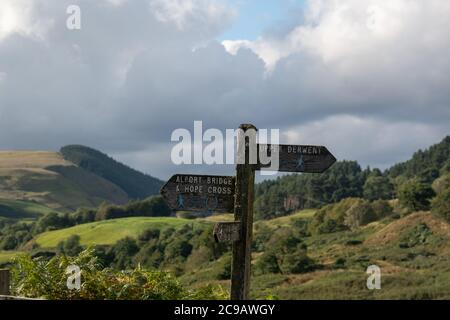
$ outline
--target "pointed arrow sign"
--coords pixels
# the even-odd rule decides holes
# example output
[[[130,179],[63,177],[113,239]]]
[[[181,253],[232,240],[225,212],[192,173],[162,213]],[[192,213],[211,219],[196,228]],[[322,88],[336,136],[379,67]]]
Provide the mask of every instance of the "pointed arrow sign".
[[[173,210],[190,211],[233,212],[234,204],[235,182],[234,177],[228,176],[216,176],[200,175],[178,174],[171,177],[167,183],[162,188],[160,192],[167,204]]]
[[[333,164],[336,162],[336,158],[330,153],[326,147],[322,146],[296,145],[280,145],[258,144],[258,148],[259,152],[265,152],[269,157],[274,152],[278,151],[279,155],[279,168],[273,171],[288,172],[320,173],[321,173],[328,169]],[[263,164],[260,159],[257,169],[265,168],[269,168],[271,164]]]

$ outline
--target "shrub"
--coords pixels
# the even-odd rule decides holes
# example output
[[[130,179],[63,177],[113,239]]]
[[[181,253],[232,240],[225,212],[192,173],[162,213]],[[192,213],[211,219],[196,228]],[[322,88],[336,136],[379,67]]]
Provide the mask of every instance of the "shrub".
[[[450,174],[446,174],[442,176],[434,181],[432,185],[433,190],[438,194],[442,193],[443,192],[447,189],[450,188]]]
[[[57,252],[59,253],[63,253],[69,256],[75,256],[79,254],[83,249],[80,244],[80,237],[77,235],[72,235],[64,241],[61,241],[57,246]]]
[[[428,210],[430,206],[430,200],[435,194],[429,185],[420,182],[416,180],[409,180],[401,186],[398,195],[400,203],[407,209],[410,211]]]
[[[303,273],[313,270],[315,266],[312,260],[307,255],[307,247],[301,240],[299,236],[287,228],[281,228],[273,234],[266,247],[268,248],[259,259],[255,267],[255,272],[260,274],[271,273],[281,273],[285,274],[294,273]]]
[[[402,248],[410,248],[414,247],[418,245],[425,244],[433,233],[432,232],[430,228],[424,223],[420,223],[405,234],[403,236],[400,240],[399,246]]]
[[[372,201],[371,206],[373,211],[376,216],[376,220],[380,220],[390,216],[393,214],[393,209],[387,200],[377,200],[373,202]]]
[[[123,269],[130,268],[133,264],[132,259],[135,254],[139,251],[139,247],[137,245],[135,240],[131,238],[127,237],[118,241],[111,249],[111,253],[113,254],[114,258],[114,266],[118,269]]]
[[[159,239],[160,233],[160,229],[152,228],[153,229],[148,229],[146,230],[138,236],[138,240],[142,243],[144,243],[154,239]]]
[[[432,204],[432,213],[436,215],[437,216],[444,218],[446,221],[450,223],[450,187],[447,188],[447,189],[438,194],[436,198],[433,199]]]
[[[309,231],[313,234],[331,233],[339,231],[348,230],[348,227],[345,223],[346,213],[352,206],[361,202],[362,200],[358,198],[347,198],[335,204],[328,205],[320,209],[314,216],[309,226]]]
[[[138,268],[126,271],[116,271],[109,269],[102,269],[92,248],[82,252],[77,256],[71,258],[60,254],[49,260],[41,258],[32,259],[29,255],[23,255],[15,259],[12,271],[12,294],[21,296],[37,298],[41,297],[49,299],[64,299],[127,300],[155,300],[178,299],[224,299],[228,296],[221,287],[215,286],[202,287],[195,290],[189,290],[183,287],[177,279],[167,272],[155,271],[149,271]],[[70,265],[77,265],[81,270],[81,290],[68,290],[67,285],[67,279],[66,268]]]
[[[300,273],[305,273],[314,270],[315,266],[312,260],[307,256],[305,248],[301,247],[302,246],[297,246],[295,250],[289,254],[286,255],[281,259],[280,268],[283,274],[295,273],[293,274]],[[280,256],[278,259],[280,260]]]
[[[376,220],[376,216],[369,202],[364,200],[355,203],[346,211],[345,216],[344,224],[351,229],[354,229],[367,224],[371,222]]]
[[[197,219],[199,217],[198,213],[194,212],[184,211],[180,211],[182,212],[178,212],[177,215],[178,218],[187,219]]]
[[[16,247],[18,243],[16,238],[12,235],[7,235],[0,243],[0,250],[14,250]]]
[[[274,252],[270,251],[268,252],[262,254],[262,255],[257,261],[255,265],[254,270],[255,274],[260,274],[277,273],[281,273],[280,267],[278,265],[278,261],[276,256]]]
[[[216,275],[216,279],[221,280],[227,280],[231,279],[231,270],[232,262],[231,255],[229,254],[223,257],[220,262],[218,266],[218,271]]]
[[[98,209],[95,216],[96,221],[103,220],[139,216],[169,216],[171,213],[171,211],[164,201],[161,196],[153,196],[143,200],[139,200],[131,201],[127,204],[122,206],[102,203]]]
[[[387,199],[392,199],[394,192],[394,186],[390,181],[388,177],[383,176],[369,176],[366,181],[363,188],[363,194],[365,199],[372,201],[380,199],[389,200]]]

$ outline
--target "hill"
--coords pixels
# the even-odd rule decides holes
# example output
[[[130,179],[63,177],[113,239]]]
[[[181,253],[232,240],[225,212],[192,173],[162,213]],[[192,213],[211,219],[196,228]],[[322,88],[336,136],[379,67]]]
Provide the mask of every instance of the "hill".
[[[407,178],[418,177],[425,180],[431,181],[437,178],[446,172],[450,172],[450,136],[447,136],[439,143],[432,146],[425,150],[419,150],[413,155],[411,159],[405,162],[397,164],[387,170],[387,174],[392,177],[396,177],[403,176]]]
[[[363,168],[355,161],[338,161],[328,170],[321,174],[314,175],[308,174],[296,174],[286,175],[273,180],[264,181],[256,186],[255,211],[257,219],[265,219],[288,214],[298,209],[317,208],[327,204],[334,203],[349,197],[364,198],[368,200],[382,199],[387,200],[394,199],[401,186],[409,179],[415,178],[428,185],[432,184],[436,179],[445,175],[450,172],[450,138],[448,135],[439,143],[432,146],[424,151],[420,150],[415,153],[410,160],[394,165],[383,173],[380,169]]]
[[[18,219],[18,218],[22,219],[29,218],[36,218],[45,214],[55,211],[48,207],[34,202],[29,201],[25,201],[5,199],[0,199],[0,217]]]
[[[128,237],[136,238],[141,233],[147,229],[152,228],[163,230],[170,227],[177,228],[188,223],[193,223],[193,221],[185,219],[165,217],[134,217],[130,218],[125,218],[108,220],[78,225],[70,228],[46,232],[39,235],[33,240],[42,248],[52,248],[56,247],[58,243],[65,240],[73,235],[79,235],[81,244],[86,246],[93,245],[110,245],[115,243],[119,240]]]
[[[60,152],[66,160],[70,161],[78,166],[111,182],[118,186],[125,191],[130,199],[142,199],[158,193],[163,184],[161,180],[133,169],[113,159],[107,155],[91,148],[79,145],[70,145],[61,148]]]
[[[64,159],[60,153],[43,151],[0,151],[0,198],[4,201],[21,201],[13,205],[3,206],[2,215],[7,215],[11,217],[14,213],[19,214],[16,209],[23,205],[23,201],[27,203],[33,203],[47,207],[53,210],[62,211],[74,210],[80,207],[88,207],[97,206],[104,201],[116,203],[124,203],[128,201],[128,195],[113,183],[99,176],[85,170]]]
[[[450,279],[450,228],[449,224],[427,212],[418,212],[399,219],[387,218],[354,230],[303,236],[303,241],[307,247],[308,255],[318,267],[308,272],[292,273],[258,273],[258,265],[268,247],[262,243],[262,239],[269,239],[270,246],[276,245],[277,234],[286,234],[302,225],[299,220],[311,221],[313,211],[302,211],[292,215],[268,220],[262,220],[255,223],[255,240],[252,258],[253,272],[251,290],[251,299],[263,299],[269,296],[275,296],[281,299],[450,299],[450,293],[448,285]],[[223,267],[229,257],[225,255],[218,259],[196,267],[181,275],[183,284],[195,287],[213,283],[229,287],[229,280],[221,278]],[[382,290],[369,290],[365,287],[367,278],[366,268],[374,264],[381,268],[382,276]]]
[[[287,216],[255,222],[252,261],[253,268],[251,296],[254,300],[273,296],[283,299],[450,299],[448,287],[450,272],[448,268],[450,256],[450,228],[448,223],[427,212],[418,212],[402,217],[391,216],[351,230],[315,234],[305,233],[305,227],[315,219],[315,210],[303,210]],[[228,289],[229,283],[230,246],[215,243],[212,236],[212,224],[218,220],[230,220],[230,214],[192,220],[173,218],[160,218],[144,217],[116,219],[85,224],[65,229],[46,232],[35,237],[33,241],[39,245],[41,250],[53,250],[61,241],[66,240],[72,235],[78,235],[82,246],[105,245],[110,247],[101,258],[112,262],[114,268],[131,267],[139,263],[144,268],[169,270],[176,273],[183,284],[194,288],[211,284],[219,284]],[[308,256],[314,264],[312,269],[296,272],[260,270],[267,251],[284,243],[292,242],[291,234],[301,234],[301,241],[307,248]],[[382,269],[382,290],[368,290],[365,286],[367,278],[366,268],[373,263]],[[0,252],[0,263],[9,260],[19,252]],[[288,251],[282,255],[289,258],[293,253]],[[125,241],[126,236],[134,240]]]

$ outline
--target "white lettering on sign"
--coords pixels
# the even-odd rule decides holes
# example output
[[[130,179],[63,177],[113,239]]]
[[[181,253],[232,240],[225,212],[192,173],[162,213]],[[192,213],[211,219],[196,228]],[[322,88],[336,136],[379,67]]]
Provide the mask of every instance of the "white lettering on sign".
[[[308,155],[320,155],[322,151],[322,149],[321,147],[311,146],[297,146],[293,145],[291,146],[287,146],[287,152],[290,153]]]
[[[202,176],[182,175],[176,176],[176,193],[201,193],[224,195],[232,195],[233,191],[234,181],[232,177],[224,177]]]

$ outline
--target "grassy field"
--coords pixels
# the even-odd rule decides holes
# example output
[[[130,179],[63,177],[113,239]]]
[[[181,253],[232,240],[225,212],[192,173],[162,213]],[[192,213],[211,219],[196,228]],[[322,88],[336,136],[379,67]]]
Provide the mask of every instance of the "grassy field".
[[[306,209],[308,210],[302,210],[290,215],[272,219],[270,220],[263,220],[255,222],[256,225],[259,224],[265,225],[271,228],[288,227],[292,226],[292,224],[294,220],[303,219],[309,219],[313,217],[316,211],[317,210],[310,209]]]
[[[40,204],[34,202],[28,201],[15,200],[7,199],[0,199],[0,217],[13,218],[36,218],[42,215],[55,211],[55,210]]]
[[[0,251],[0,266],[3,264],[10,262],[14,257],[21,253],[22,252],[14,251]]]
[[[79,235],[81,244],[86,246],[91,245],[106,245],[113,244],[119,240],[129,236],[135,238],[141,233],[147,229],[152,228],[157,228],[162,230],[170,227],[177,228],[181,227],[182,225],[196,223],[192,220],[167,217],[134,217],[130,218],[115,219],[102,221],[79,225],[70,228],[46,232],[39,235],[35,238],[36,243],[43,248],[55,248],[59,242],[64,240],[73,235]]]
[[[80,235],[80,240],[82,245],[106,244],[113,244],[117,241],[127,236],[134,237],[149,228],[153,228],[164,229],[170,227],[177,228],[185,224],[199,223],[203,222],[210,223],[214,223],[220,221],[233,221],[233,214],[225,214],[221,215],[216,215],[205,218],[193,219],[184,219],[168,217],[137,217],[107,220],[79,225],[69,228],[46,232],[39,235],[33,240],[42,248],[55,248],[59,242],[64,240],[73,235]],[[256,222],[267,224],[273,227],[288,225],[295,219],[308,218],[314,214],[314,210],[304,210],[289,216],[266,221]]]

